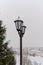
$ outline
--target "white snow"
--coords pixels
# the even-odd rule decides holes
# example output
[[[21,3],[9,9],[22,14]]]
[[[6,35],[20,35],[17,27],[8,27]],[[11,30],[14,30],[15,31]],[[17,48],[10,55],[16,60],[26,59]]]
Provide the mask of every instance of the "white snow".
[[[43,57],[38,56],[32,57],[34,56],[28,56],[28,57],[32,62],[33,63],[35,61],[39,64],[43,65]]]
[[[27,59],[30,59],[32,63],[32,65],[34,65],[34,62],[37,62],[38,64],[39,65],[43,65],[43,57],[39,56],[30,56],[28,55]],[[20,65],[20,56],[18,55],[16,55],[16,65]]]
[[[16,55],[15,59],[16,57],[16,65],[20,65],[20,55]]]

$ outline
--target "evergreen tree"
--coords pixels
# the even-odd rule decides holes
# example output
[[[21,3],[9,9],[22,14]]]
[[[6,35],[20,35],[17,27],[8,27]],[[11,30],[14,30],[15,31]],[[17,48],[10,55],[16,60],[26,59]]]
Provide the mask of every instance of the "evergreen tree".
[[[0,19],[0,65],[15,65],[16,63],[15,58],[12,52],[8,47],[8,43],[7,42],[5,43],[4,44],[6,30],[5,26],[2,26],[2,21]]]

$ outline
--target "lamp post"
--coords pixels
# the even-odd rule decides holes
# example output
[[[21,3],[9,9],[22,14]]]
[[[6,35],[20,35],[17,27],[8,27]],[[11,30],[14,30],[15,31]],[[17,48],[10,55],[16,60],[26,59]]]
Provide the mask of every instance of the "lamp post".
[[[19,17],[18,16],[18,20],[13,21],[15,22],[16,29],[18,32],[20,39],[20,65],[22,65],[22,38],[25,32],[26,26],[23,26],[23,21],[19,19],[21,18]]]

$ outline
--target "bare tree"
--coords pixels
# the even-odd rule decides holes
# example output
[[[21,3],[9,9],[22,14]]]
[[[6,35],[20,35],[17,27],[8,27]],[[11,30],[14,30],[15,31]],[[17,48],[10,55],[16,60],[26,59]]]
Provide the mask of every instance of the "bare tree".
[[[22,65],[32,65],[32,63],[30,59],[29,59],[25,56],[23,56],[22,63]]]

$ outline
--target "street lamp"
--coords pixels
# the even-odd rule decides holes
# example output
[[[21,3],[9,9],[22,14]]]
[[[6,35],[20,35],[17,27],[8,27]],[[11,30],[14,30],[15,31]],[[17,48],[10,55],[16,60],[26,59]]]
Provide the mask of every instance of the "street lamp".
[[[19,17],[18,16],[18,20],[13,21],[15,22],[16,29],[18,32],[20,39],[20,65],[22,65],[22,38],[25,32],[26,26],[23,26],[23,21],[19,19],[21,18]]]

